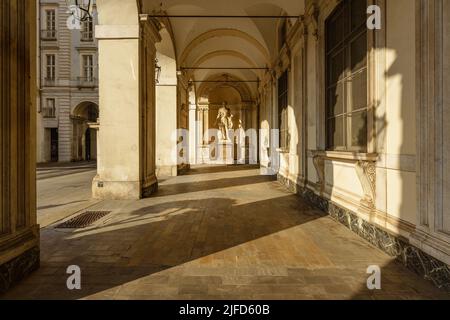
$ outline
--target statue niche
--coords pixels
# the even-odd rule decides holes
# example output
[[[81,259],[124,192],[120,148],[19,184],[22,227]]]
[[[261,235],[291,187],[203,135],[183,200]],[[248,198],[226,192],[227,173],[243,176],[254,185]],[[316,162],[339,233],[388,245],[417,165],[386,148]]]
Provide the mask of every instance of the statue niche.
[[[216,125],[218,126],[220,133],[220,137],[219,141],[224,142],[231,142],[229,134],[229,130],[233,130],[233,117],[234,117],[231,113],[231,111],[226,102],[223,102],[222,107],[219,108],[218,113],[216,120]]]

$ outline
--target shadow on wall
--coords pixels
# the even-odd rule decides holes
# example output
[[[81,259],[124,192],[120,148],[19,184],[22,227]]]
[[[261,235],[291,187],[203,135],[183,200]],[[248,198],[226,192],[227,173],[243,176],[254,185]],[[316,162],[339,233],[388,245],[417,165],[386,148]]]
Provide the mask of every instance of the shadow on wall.
[[[415,22],[414,18],[407,21],[408,17],[415,16],[414,7],[405,2],[387,1],[388,8],[384,14],[390,11],[390,17],[385,17],[382,27],[387,28],[387,19],[389,19],[390,31],[387,35],[385,53],[387,71],[383,74],[386,85],[376,86],[381,92],[377,93],[379,99],[384,99],[385,110],[380,110],[381,101],[375,101],[374,127],[368,128],[366,123],[361,122],[362,116],[368,114],[362,108],[366,97],[360,93],[366,91],[371,84],[360,80],[367,78],[364,68],[370,53],[364,46],[350,45],[342,51],[336,33],[340,32],[337,26],[339,19],[339,12],[345,12],[356,0],[344,1],[330,17],[330,24],[327,31],[331,37],[327,39],[327,55],[327,88],[333,90],[326,99],[327,136],[327,148],[331,150],[335,146],[346,148],[356,146],[363,146],[373,141],[377,154],[387,154],[384,160],[379,156],[377,165],[381,166],[385,164],[391,168],[385,168],[384,177],[377,177],[378,183],[386,184],[385,194],[377,194],[382,200],[380,209],[395,218],[412,224],[416,223],[416,208],[415,193],[417,172],[402,167],[401,155],[416,156],[415,88],[415,79],[414,75],[415,65],[414,55],[415,49]],[[408,298],[407,277],[399,274],[391,275],[389,271],[392,265],[382,266],[382,274],[386,274],[386,288],[379,293],[374,293],[374,297]],[[331,194],[335,194],[336,186],[344,181],[334,181],[336,168],[332,165],[327,167],[325,184],[331,187]],[[405,293],[389,292],[389,285],[401,280],[405,282]],[[363,35],[365,25],[352,33],[353,44],[357,44],[359,36],[367,44],[367,37]],[[367,16],[361,9],[361,25]],[[384,162],[391,157],[397,162],[392,166],[392,162]],[[354,93],[347,97],[347,91],[351,87]],[[396,11],[400,22],[393,22]],[[409,7],[408,12],[403,11],[402,7]],[[374,53],[379,56],[380,52],[375,49]],[[350,135],[350,144],[345,142]],[[347,106],[345,101],[350,101],[351,105]],[[411,274],[405,268],[405,275]],[[372,78],[368,81],[378,81]],[[364,287],[361,292],[367,292]],[[338,58],[342,53],[343,59]]]

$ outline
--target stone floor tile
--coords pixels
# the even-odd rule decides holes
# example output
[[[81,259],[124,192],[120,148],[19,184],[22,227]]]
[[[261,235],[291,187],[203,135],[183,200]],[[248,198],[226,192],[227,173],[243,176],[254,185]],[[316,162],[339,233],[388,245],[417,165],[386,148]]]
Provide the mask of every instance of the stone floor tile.
[[[259,170],[252,167],[231,167],[222,172],[208,168],[195,168],[190,174],[163,180],[158,192],[150,198],[137,201],[104,201],[93,206],[94,210],[109,210],[113,212],[103,222],[86,229],[61,231],[50,225],[41,230],[41,268],[0,298],[13,299],[232,299],[242,300],[259,299],[370,299],[450,299],[449,295],[406,269],[388,256],[321,212],[311,208],[297,196],[290,193],[270,177],[259,176]],[[67,278],[66,269],[71,264],[78,264],[82,271],[82,291],[69,291],[65,284]],[[369,291],[366,287],[367,267],[374,264],[380,266],[382,271],[382,291]],[[86,179],[88,189],[91,183]]]

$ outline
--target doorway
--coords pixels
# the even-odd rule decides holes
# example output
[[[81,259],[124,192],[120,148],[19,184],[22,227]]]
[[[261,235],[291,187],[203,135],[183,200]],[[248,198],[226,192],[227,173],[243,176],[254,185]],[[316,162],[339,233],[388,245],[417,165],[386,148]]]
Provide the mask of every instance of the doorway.
[[[51,158],[51,162],[58,162],[58,151],[59,153],[58,146],[58,129],[56,128],[51,128],[50,131],[51,148],[50,149],[51,153],[50,158]]]

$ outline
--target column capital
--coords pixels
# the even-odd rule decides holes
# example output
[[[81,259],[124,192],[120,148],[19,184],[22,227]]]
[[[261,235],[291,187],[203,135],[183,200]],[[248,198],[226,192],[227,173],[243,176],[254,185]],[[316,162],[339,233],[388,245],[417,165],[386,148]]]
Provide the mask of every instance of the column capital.
[[[142,27],[142,31],[146,33],[146,35],[150,36],[153,43],[156,43],[161,41],[162,39],[159,33],[161,29],[161,25],[156,19],[148,17],[150,16],[146,14],[140,14],[139,16],[139,20]]]

